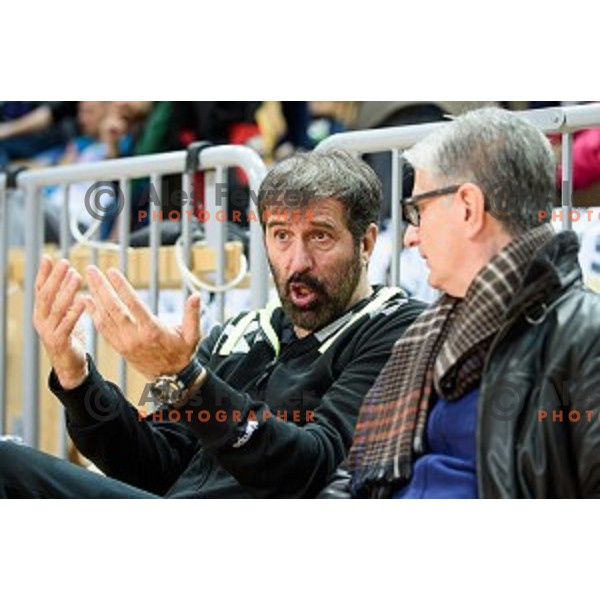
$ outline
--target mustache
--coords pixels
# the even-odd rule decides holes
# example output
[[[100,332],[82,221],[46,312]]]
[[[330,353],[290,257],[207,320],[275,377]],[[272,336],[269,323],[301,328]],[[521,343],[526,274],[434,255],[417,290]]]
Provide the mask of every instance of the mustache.
[[[291,284],[301,284],[306,286],[319,293],[324,294],[326,291],[324,284],[319,280],[307,274],[299,273],[294,273],[288,280],[286,284],[286,289],[289,293]]]

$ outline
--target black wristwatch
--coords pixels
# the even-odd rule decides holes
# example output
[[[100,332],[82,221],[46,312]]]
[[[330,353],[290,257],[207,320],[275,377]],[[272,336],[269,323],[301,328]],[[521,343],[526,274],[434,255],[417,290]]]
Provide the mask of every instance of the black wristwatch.
[[[175,375],[167,375],[158,377],[154,382],[150,384],[150,390],[152,395],[162,406],[169,407],[177,407],[183,399],[186,391],[191,387],[204,370],[203,366],[197,357],[194,357],[190,363]]]

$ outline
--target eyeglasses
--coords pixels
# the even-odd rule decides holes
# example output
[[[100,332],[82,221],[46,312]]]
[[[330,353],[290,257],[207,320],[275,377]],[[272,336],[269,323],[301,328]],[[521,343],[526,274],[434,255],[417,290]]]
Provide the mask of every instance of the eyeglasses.
[[[402,200],[402,210],[403,218],[407,223],[416,227],[420,226],[420,218],[421,216],[418,204],[423,201],[442,196],[456,193],[460,189],[461,185],[452,185],[415,195]]]

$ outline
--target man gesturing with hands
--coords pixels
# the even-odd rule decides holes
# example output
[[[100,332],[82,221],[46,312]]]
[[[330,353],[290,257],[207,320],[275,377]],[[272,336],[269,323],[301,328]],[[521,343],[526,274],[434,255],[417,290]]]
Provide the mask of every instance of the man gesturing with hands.
[[[78,294],[82,283],[82,277],[63,258],[54,266],[50,257],[43,255],[36,283],[36,302],[34,312],[34,324],[59,382],[64,389],[74,389],[89,375],[83,335],[74,328],[86,307],[91,315],[96,328],[125,360],[150,380],[170,371],[178,372],[190,362],[200,339],[199,321],[200,309],[200,295],[195,293],[187,300],[183,324],[177,327],[167,326],[151,313],[124,276],[117,269],[110,269],[107,278],[94,266],[87,267],[87,282],[92,296]]]
[[[361,402],[389,357],[394,343],[424,308],[394,288],[370,287],[366,270],[376,240],[382,188],[373,172],[360,160],[338,150],[299,155],[279,164],[268,174],[259,191],[259,212],[263,218],[266,248],[281,304],[271,302],[266,308],[237,315],[200,338],[200,297],[194,294],[187,300],[181,326],[166,326],[147,309],[123,275],[111,268],[106,276],[90,265],[85,274],[89,294],[81,294],[82,278],[63,259],[54,265],[48,257],[42,258],[36,288],[34,324],[53,365],[48,386],[65,407],[68,430],[77,448],[105,473],[106,478],[26,447],[0,441],[0,497],[69,497],[94,498],[315,497],[347,455]],[[117,386],[103,379],[88,354],[75,324],[86,309],[100,334],[134,367],[149,379],[158,410],[144,418]],[[292,191],[294,211],[287,211],[287,193]]]

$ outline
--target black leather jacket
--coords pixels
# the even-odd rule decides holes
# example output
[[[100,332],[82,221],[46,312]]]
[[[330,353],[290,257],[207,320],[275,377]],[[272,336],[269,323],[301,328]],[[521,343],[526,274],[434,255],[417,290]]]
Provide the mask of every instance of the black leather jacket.
[[[540,250],[527,271],[520,292],[515,295],[508,312],[506,324],[498,334],[490,348],[482,376],[479,395],[477,442],[477,470],[479,497],[484,498],[553,498],[600,497],[600,296],[583,286],[581,270],[577,258],[579,246],[575,233],[565,232],[556,236]],[[333,481],[321,494],[322,499],[350,497],[349,474],[338,471]],[[390,490],[372,490],[374,497],[389,497]]]
[[[488,355],[480,387],[477,443],[478,495],[489,498],[564,498],[600,496],[600,297],[584,287],[577,257],[579,246],[575,234],[567,232],[558,235],[540,251],[530,266],[520,292],[513,299],[506,324],[496,337]]]

